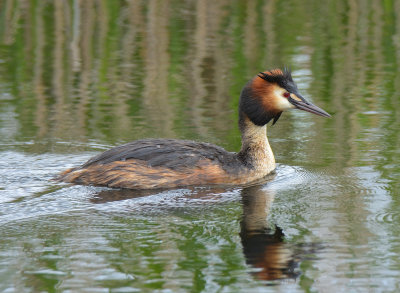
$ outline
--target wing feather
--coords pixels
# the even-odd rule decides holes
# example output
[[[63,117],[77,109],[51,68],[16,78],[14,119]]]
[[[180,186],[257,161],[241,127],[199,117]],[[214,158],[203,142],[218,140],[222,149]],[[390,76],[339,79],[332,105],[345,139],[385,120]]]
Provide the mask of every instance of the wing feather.
[[[163,166],[172,169],[180,169],[193,166],[200,160],[207,159],[225,165],[232,163],[238,163],[234,153],[228,152],[222,148],[208,143],[204,143],[185,140],[161,139],[147,139],[143,140],[139,140],[115,147],[100,154],[94,157],[81,166],[82,169],[95,164],[101,165],[119,161],[124,161],[132,159],[145,161],[151,167]]]

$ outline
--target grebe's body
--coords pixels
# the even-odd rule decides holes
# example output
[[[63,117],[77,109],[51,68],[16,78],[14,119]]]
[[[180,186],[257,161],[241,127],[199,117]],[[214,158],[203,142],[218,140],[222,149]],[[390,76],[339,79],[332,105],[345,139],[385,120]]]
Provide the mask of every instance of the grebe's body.
[[[62,173],[60,177],[60,181],[82,184],[134,189],[174,188],[182,186],[217,185],[241,185],[250,183],[261,179],[270,173],[275,169],[275,160],[266,135],[266,124],[272,119],[276,122],[284,110],[296,108],[329,118],[329,114],[316,106],[304,100],[299,93],[289,71],[276,69],[262,73],[248,82],[242,91],[239,106],[239,126],[242,136],[242,149],[237,153],[229,152],[220,147],[210,144],[183,140],[161,139],[149,139],[136,141],[115,147],[91,159],[80,167],[70,169]]]
[[[268,174],[275,168],[275,161],[269,157],[265,164],[252,165],[251,162],[242,161],[238,154],[229,152],[220,147],[210,144],[183,140],[161,139],[148,139],[136,141],[113,148],[93,158],[81,167],[72,170],[63,175],[63,181],[71,182],[88,185],[96,185],[134,189],[173,188],[181,186],[235,184],[240,185],[259,178]]]

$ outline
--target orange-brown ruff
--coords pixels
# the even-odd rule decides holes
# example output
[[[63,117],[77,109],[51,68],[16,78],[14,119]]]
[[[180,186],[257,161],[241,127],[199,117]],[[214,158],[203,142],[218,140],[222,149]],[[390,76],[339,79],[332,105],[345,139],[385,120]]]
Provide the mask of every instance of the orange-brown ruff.
[[[238,153],[228,152],[222,148],[211,144],[184,140],[162,139],[149,139],[139,140],[115,147],[91,159],[80,167],[70,169],[63,172],[58,179],[62,181],[80,184],[135,189],[173,188],[182,186],[207,185],[241,185],[260,180],[275,169],[275,160],[267,138],[266,125],[272,118],[276,122],[283,111],[294,108],[304,110],[321,116],[330,117],[326,112],[305,100],[298,92],[296,84],[293,82],[290,71],[276,69],[270,71],[262,72],[249,81],[242,90],[239,105],[239,126],[242,136],[242,147]]]

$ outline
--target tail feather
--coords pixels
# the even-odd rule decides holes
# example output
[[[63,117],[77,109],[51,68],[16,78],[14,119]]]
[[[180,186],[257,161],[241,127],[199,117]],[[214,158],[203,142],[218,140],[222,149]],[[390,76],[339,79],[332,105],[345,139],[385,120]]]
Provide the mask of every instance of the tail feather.
[[[56,177],[53,179],[57,181],[68,182],[72,182],[70,176],[72,172],[76,170],[76,168],[71,168],[62,172]]]

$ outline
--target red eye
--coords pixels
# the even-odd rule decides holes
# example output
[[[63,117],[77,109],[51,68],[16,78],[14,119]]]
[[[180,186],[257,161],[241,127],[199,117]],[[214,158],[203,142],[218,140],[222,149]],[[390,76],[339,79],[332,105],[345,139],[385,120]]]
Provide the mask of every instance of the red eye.
[[[289,92],[285,92],[284,94],[283,92],[283,96],[286,98],[289,98],[290,97],[290,93]]]

